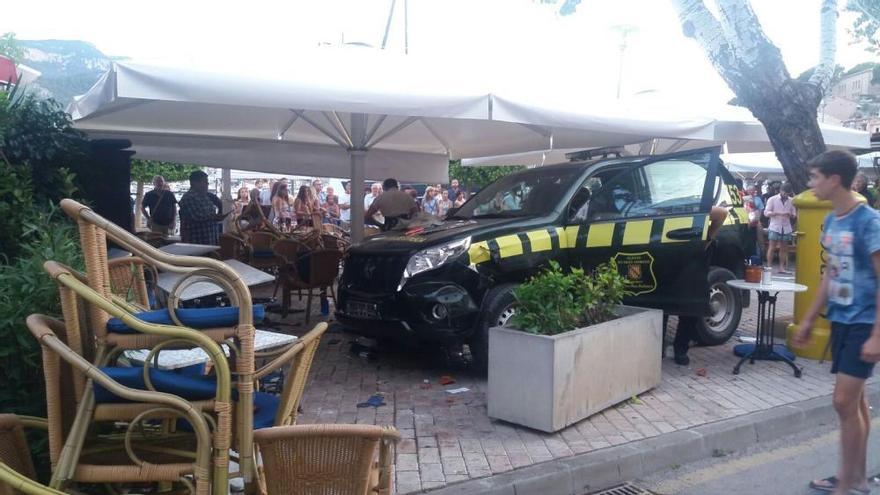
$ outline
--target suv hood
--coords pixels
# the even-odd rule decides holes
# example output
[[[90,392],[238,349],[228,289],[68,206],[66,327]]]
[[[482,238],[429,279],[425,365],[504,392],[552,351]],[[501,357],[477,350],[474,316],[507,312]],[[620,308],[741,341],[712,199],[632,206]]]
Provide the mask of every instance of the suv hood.
[[[516,217],[518,218],[497,218],[465,220],[461,219],[455,219],[444,221],[442,225],[426,227],[422,230],[414,229],[385,232],[370,237],[357,246],[353,246],[351,250],[358,253],[406,253],[415,252],[430,246],[444,243],[470,235],[477,241],[489,236],[497,230],[511,224],[531,223],[533,218]]]

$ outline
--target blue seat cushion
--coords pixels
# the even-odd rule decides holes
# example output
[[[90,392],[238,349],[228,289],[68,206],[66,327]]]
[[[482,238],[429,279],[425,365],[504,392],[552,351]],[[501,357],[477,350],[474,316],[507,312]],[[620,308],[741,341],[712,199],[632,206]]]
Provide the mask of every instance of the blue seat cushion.
[[[254,404],[253,421],[254,429],[268,428],[274,426],[275,416],[280,404],[280,398],[276,395],[264,392],[255,392],[254,397]]]
[[[273,427],[276,413],[280,404],[280,398],[276,395],[264,392],[254,392],[253,429],[257,429]],[[192,431],[192,427],[188,421],[184,419],[177,420],[177,429],[184,431]]]
[[[239,320],[239,307],[216,307],[214,308],[177,308],[176,313],[178,318],[185,325],[192,328],[201,329],[235,326]],[[175,324],[172,320],[167,309],[159,309],[135,313],[135,317],[147,323],[171,325]],[[138,332],[131,328],[118,318],[111,318],[106,325],[108,333],[133,334]],[[265,309],[262,304],[253,305],[253,321],[258,322],[265,318]]]
[[[216,397],[216,382],[214,376],[203,376],[195,375],[185,368],[181,370],[163,370],[150,368],[150,379],[154,388],[158,391],[176,395],[191,401],[208,400]],[[103,367],[99,369],[117,382],[127,387],[140,390],[147,390],[143,375],[143,367]],[[101,386],[95,383],[94,388],[96,403],[125,403],[130,401],[118,396]]]
[[[274,251],[270,250],[254,250],[251,255],[255,258],[273,258],[275,255]]]

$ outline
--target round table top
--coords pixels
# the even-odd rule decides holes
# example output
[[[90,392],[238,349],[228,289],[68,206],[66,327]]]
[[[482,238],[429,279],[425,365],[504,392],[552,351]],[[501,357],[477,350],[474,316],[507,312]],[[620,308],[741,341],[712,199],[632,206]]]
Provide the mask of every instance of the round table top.
[[[748,282],[741,279],[727,281],[726,283],[731,286],[739,289],[754,290],[761,292],[803,292],[809,289],[806,285],[796,283],[773,280],[769,284],[765,284],[753,282]]]

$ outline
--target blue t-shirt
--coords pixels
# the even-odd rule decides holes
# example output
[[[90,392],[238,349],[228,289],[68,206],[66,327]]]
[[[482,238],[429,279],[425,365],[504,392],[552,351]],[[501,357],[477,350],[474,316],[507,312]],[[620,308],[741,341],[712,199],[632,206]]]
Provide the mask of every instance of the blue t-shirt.
[[[876,317],[877,278],[871,260],[871,254],[880,250],[880,213],[862,204],[840,218],[833,213],[827,216],[823,224],[822,245],[827,254],[827,262],[825,269],[829,275],[827,319],[834,322],[849,324],[859,323],[874,324]]]

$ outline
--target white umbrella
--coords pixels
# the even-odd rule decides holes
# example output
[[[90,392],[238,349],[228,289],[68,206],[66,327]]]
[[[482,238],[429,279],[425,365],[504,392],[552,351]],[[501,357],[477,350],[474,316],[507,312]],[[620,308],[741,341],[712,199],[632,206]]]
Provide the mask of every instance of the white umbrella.
[[[640,142],[655,136],[691,138],[705,137],[711,119],[623,118],[610,114],[579,114],[559,107],[545,110],[521,102],[493,96],[489,90],[473,83],[476,77],[461,77],[448,71],[445,65],[366,50],[347,51],[321,50],[294,54],[289,65],[262,68],[252,76],[235,63],[208,70],[118,63],[69,108],[78,128],[95,137],[129,138],[140,157],[196,163],[204,165],[282,173],[351,177],[357,192],[366,177],[391,177],[411,181],[445,182],[448,159],[545,149],[561,145],[587,147]],[[354,236],[359,235],[363,203],[354,200],[352,211]]]

